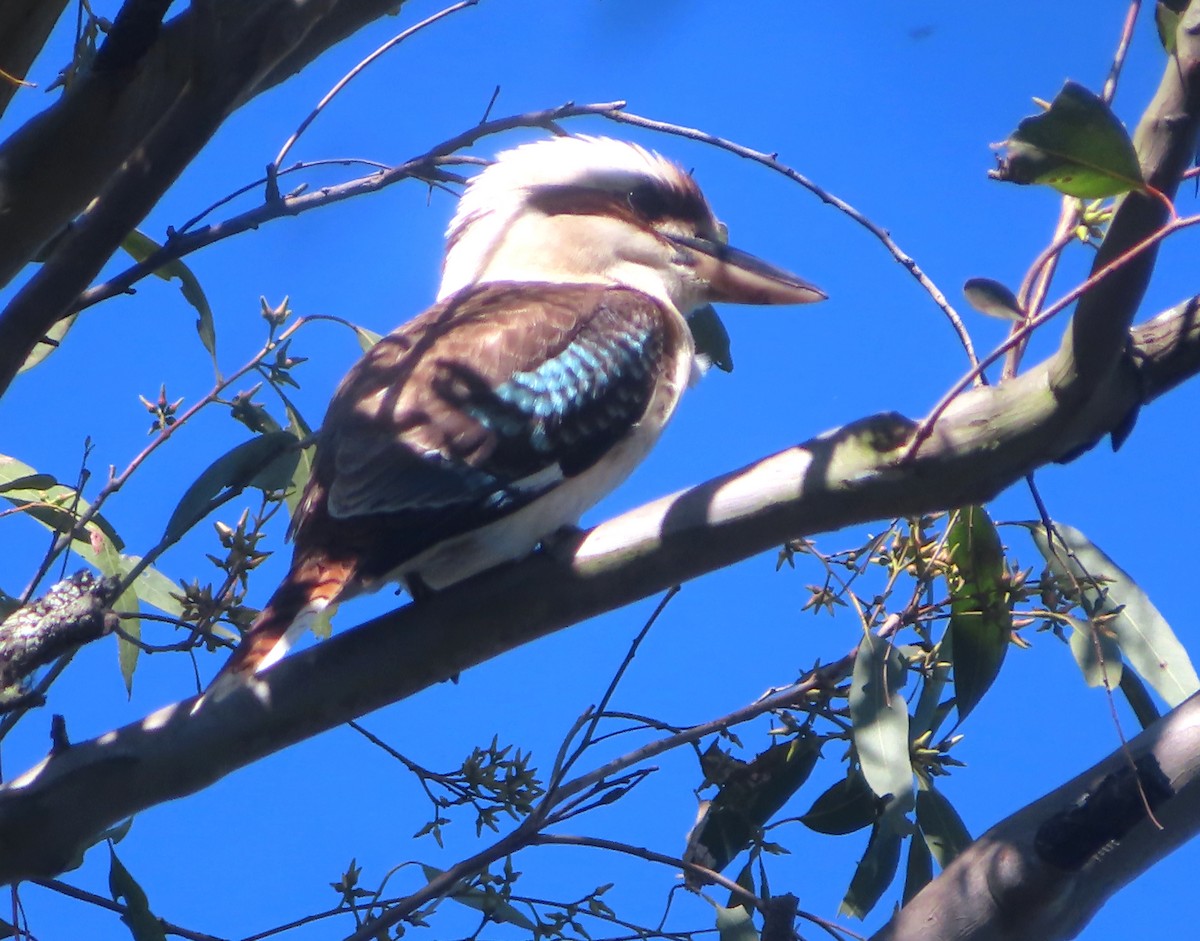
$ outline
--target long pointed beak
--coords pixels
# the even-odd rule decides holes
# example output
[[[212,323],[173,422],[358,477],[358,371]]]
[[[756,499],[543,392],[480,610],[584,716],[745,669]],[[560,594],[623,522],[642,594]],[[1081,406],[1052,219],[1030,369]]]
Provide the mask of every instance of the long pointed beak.
[[[826,299],[827,295],[815,286],[793,274],[769,264],[754,256],[715,241],[692,237],[669,235],[671,242],[694,253],[695,269],[700,278],[709,284],[708,301],[761,305],[775,305],[811,303]]]

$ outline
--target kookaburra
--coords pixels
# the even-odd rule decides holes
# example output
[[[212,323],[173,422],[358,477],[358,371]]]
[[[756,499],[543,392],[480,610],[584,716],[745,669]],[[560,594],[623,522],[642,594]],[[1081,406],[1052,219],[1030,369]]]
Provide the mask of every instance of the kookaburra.
[[[611,139],[578,136],[554,138],[509,149],[469,183],[448,230],[441,288],[435,305],[382,339],[351,369],[336,391],[319,434],[312,475],[290,526],[295,548],[292,567],[221,673],[225,678],[264,669],[329,605],[396,580],[413,592],[440,589],[504,562],[523,557],[617,486],[649,452],[698,369],[687,317],[708,303],[801,304],[825,298],[819,288],[727,245],[723,229],[694,180],[677,165],[636,145]]]

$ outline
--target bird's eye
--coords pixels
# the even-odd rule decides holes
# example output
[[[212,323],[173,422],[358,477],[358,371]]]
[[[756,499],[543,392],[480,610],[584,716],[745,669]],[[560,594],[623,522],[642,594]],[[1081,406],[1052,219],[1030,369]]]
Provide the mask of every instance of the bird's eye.
[[[637,215],[649,221],[657,221],[671,214],[673,207],[669,203],[668,195],[661,187],[648,183],[637,185],[630,190],[628,196],[628,203]]]

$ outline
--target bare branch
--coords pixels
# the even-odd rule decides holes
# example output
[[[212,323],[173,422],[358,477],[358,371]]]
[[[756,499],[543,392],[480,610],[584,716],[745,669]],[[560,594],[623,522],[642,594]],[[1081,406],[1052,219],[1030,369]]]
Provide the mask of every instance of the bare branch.
[[[8,282],[73,218],[72,228],[55,244],[46,261],[0,315],[0,393],[6,388],[37,341],[63,315],[116,249],[209,139],[227,116],[259,92],[297,70],[348,33],[395,9],[395,0],[332,0],[298,5],[287,0],[214,0],[191,6],[157,33],[134,69],[94,69],[79,77],[62,97],[0,146],[0,285]]]

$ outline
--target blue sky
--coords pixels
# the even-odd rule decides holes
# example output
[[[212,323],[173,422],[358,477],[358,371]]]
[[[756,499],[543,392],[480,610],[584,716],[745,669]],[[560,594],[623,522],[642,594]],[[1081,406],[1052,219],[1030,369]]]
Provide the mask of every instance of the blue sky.
[[[494,116],[577,102],[625,99],[636,113],[695,127],[774,153],[887,228],[962,310],[961,282],[985,275],[1015,286],[1052,231],[1059,203],[1053,193],[989,182],[990,148],[1068,78],[1099,90],[1126,10],[1121,2],[845,4],[660,0],[486,0],[408,41],[363,74],[320,116],[291,153],[296,160],[354,156],[395,164],[477,122],[499,84]],[[595,522],[867,414],[892,409],[919,417],[965,369],[964,356],[938,309],[865,230],[771,171],[697,144],[595,120],[569,122],[570,130],[634,138],[691,167],[736,245],[808,277],[831,295],[827,304],[797,309],[725,309],[737,369],[711,375],[690,394],[658,448],[631,480],[584,519]],[[198,796],[140,814],[119,852],[161,916],[196,930],[237,938],[336,903],[328,886],[354,856],[367,884],[406,858],[444,866],[476,847],[469,819],[448,829],[446,850],[410,838],[428,813],[418,788],[401,768],[350,730],[337,730],[236,774]],[[384,333],[432,301],[451,196],[404,184],[217,244],[188,260],[214,308],[222,367],[229,372],[251,356],[264,335],[258,298],[289,298],[297,313],[338,315]],[[0,450],[67,481],[76,477],[85,436],[92,436],[94,481],[144,447],[149,419],[137,395],[196,398],[210,387],[212,371],[176,286],[148,280],[137,291],[87,312],[54,358],[22,378],[0,404]],[[720,715],[853,646],[860,632],[855,620],[800,613],[816,571],[777,572],[768,554],[687,585],[654,629],[621,689],[616,706],[685,724]],[[573,719],[598,698],[654,603],[653,598],[510,654],[364,720],[367,727],[424,766],[446,769],[496,734],[547,765]],[[1052,515],[1085,531],[1140,581],[1188,645],[1192,638],[1190,544],[1197,512],[1193,419],[1195,390],[1188,385],[1142,413],[1134,434],[1117,455],[1104,448],[1037,476]],[[996,688],[969,720],[958,756],[968,763],[943,785],[974,835],[1117,747],[1104,695],[1085,688],[1065,648],[1040,634],[1032,651],[1012,650]],[[233,116],[141,228],[154,238],[258,175],[320,96],[364,54],[438,5],[412,0],[398,17],[376,24]],[[84,651],[55,688],[49,711],[66,714],[72,739],[90,738],[190,692],[192,667],[185,657],[144,657],[127,702],[111,639]],[[195,470],[246,436],[242,428],[215,411],[154,458],[107,512],[133,552],[152,544]],[[608,902],[624,914],[653,921],[676,878],[671,870],[567,848],[523,853],[523,890],[544,897],[572,897],[615,880]],[[677,853],[694,815],[695,760],[680,753],[627,800],[580,822],[580,829]],[[791,825],[779,837],[795,854],[773,862],[772,886],[798,893],[802,909],[832,917],[866,838],[826,839]],[[1191,932],[1195,919],[1162,901],[1180,896],[1200,851],[1187,846],[1104,908],[1084,939],[1143,933],[1149,905],[1163,934]],[[318,324],[292,345],[304,357],[297,400],[312,423],[359,350],[350,332]],[[29,886],[21,895],[39,938],[123,936],[114,916]],[[1115,108],[1132,125],[1156,86],[1164,58],[1144,10]],[[1144,310],[1150,316],[1191,293],[1188,236],[1165,249]],[[3,519],[0,540],[10,564],[3,588],[16,593],[45,541],[41,530]],[[7,778],[45,754],[47,714],[21,724],[0,751]],[[172,576],[210,578],[211,531],[204,527],[161,561]],[[833,747],[790,813],[799,813],[843,768]],[[105,895],[107,855],[97,849],[70,880]],[[1028,494],[1014,487],[992,506],[999,520],[1035,516]],[[963,311],[980,350],[1002,340],[1006,325]],[[65,36],[30,76],[45,87],[68,54]],[[287,553],[281,550],[258,577],[250,603],[263,603]],[[343,627],[389,605],[390,595],[343,608]],[[1077,247],[1064,265],[1058,294],[1085,270],[1089,254]],[[702,902],[679,901],[681,925],[711,923]],[[44,105],[38,89],[18,95],[9,122]],[[519,132],[481,144],[481,155],[536,135]],[[820,537],[825,550],[852,545],[859,532]],[[1034,550],[1007,530],[1016,557],[1034,566]],[[326,923],[287,936],[302,939],[338,936]],[[751,749],[764,747],[765,720],[742,735]],[[346,178],[337,170],[313,173],[313,184]],[[1053,326],[1029,356],[1055,347]],[[889,910],[889,900],[866,923],[873,931]],[[283,550],[282,520],[268,548]]]

